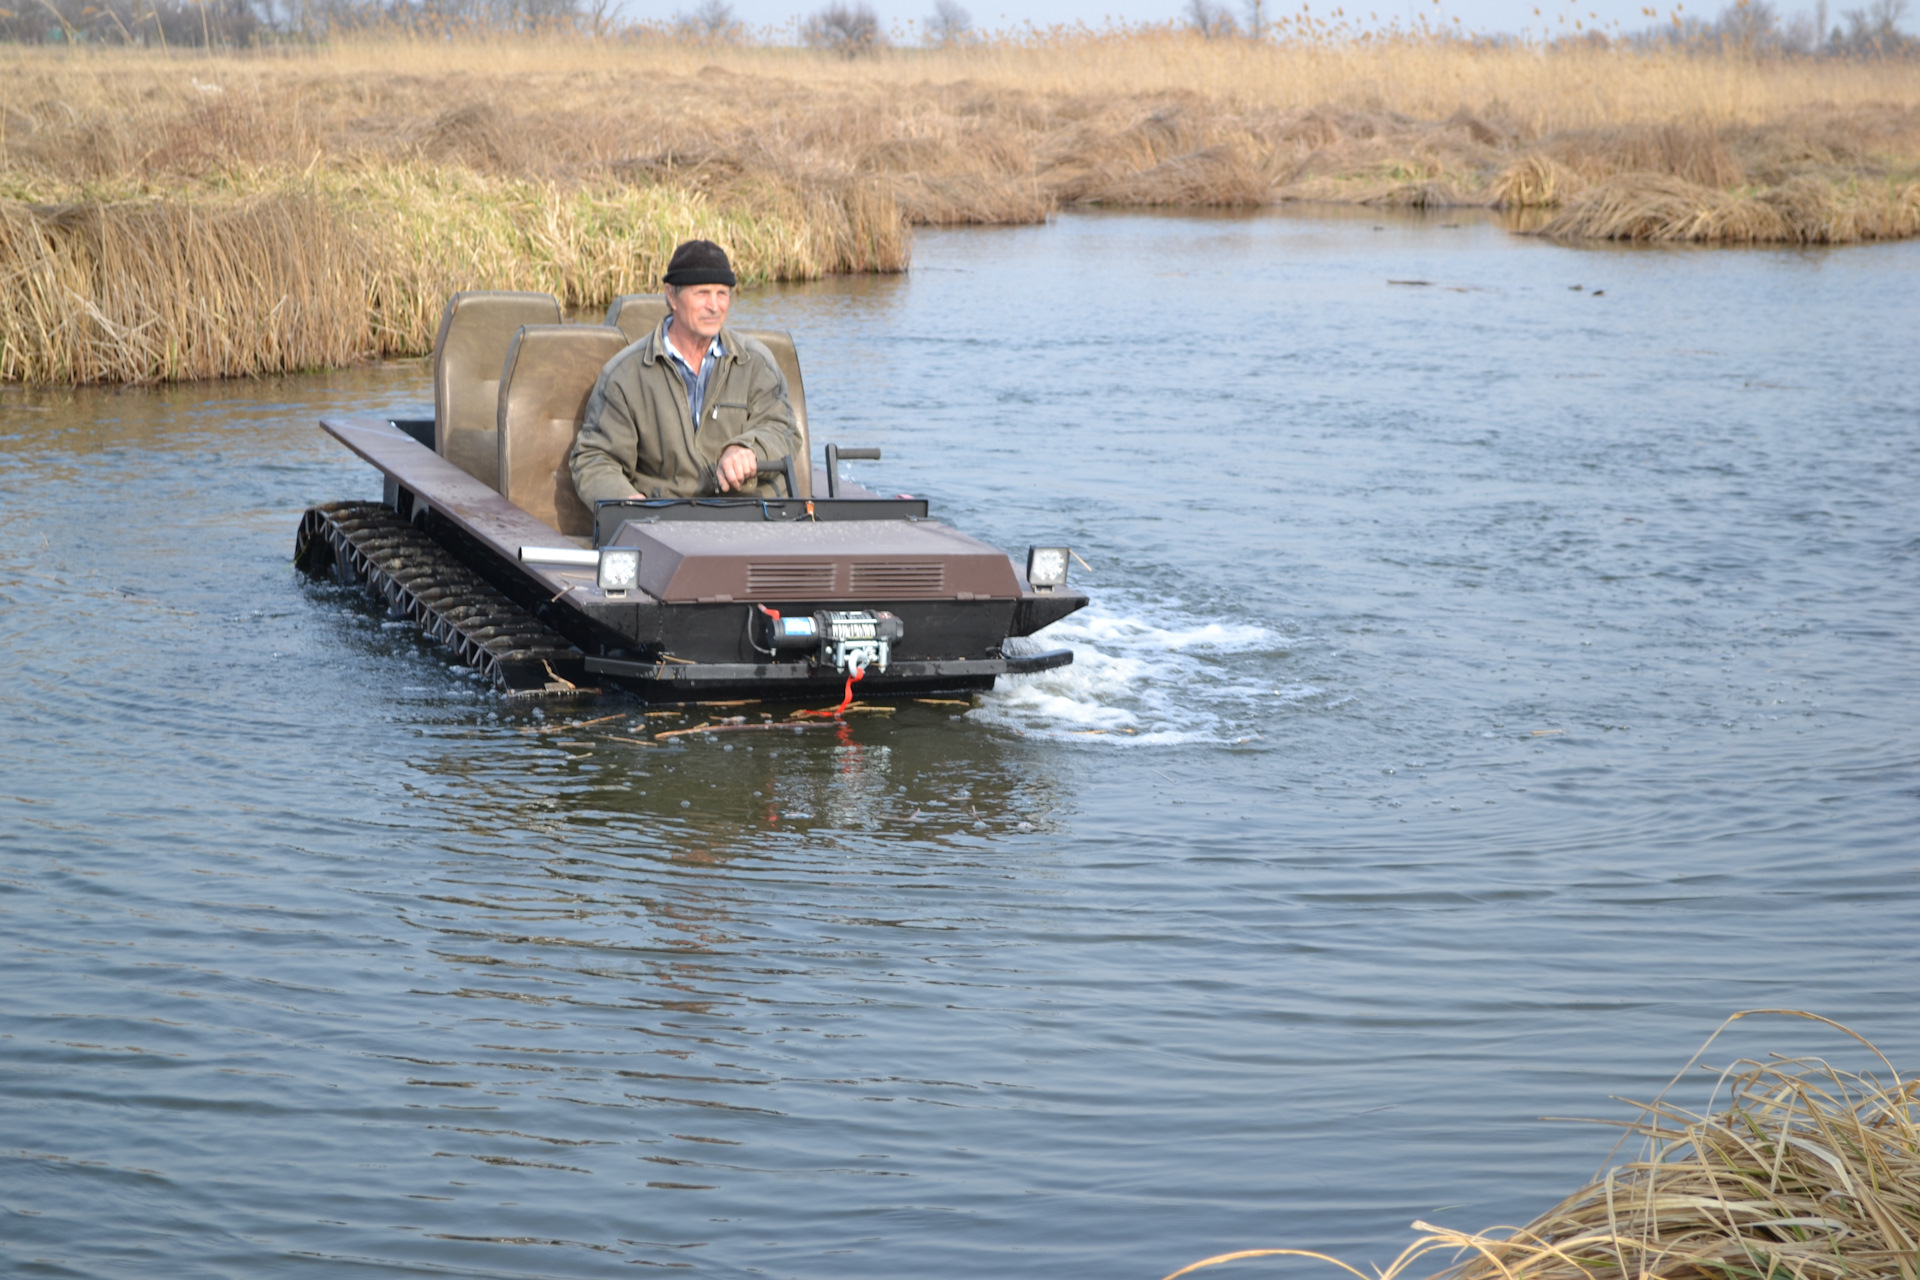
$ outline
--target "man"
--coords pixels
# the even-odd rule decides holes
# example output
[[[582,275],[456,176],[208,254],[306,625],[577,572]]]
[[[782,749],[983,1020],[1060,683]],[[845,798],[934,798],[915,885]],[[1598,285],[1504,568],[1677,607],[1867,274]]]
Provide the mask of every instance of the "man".
[[[781,373],[766,346],[725,327],[736,278],[724,250],[708,240],[690,240],[676,248],[664,277],[669,314],[654,332],[625,348],[605,366],[590,397],[570,461],[578,497],[590,507],[604,499],[688,497],[716,492],[777,496],[774,487],[755,480],[759,465],[789,456],[795,447],[794,419]]]

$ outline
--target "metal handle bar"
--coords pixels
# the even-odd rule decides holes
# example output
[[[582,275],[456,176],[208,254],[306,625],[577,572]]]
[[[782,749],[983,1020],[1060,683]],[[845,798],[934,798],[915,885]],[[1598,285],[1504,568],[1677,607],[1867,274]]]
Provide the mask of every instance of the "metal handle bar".
[[[837,498],[838,478],[838,464],[840,460],[868,460],[877,461],[881,459],[881,450],[877,447],[864,447],[844,448],[830,443],[826,448],[826,457],[829,498]]]
[[[777,460],[759,463],[755,477],[783,477],[786,485],[786,495],[790,498],[799,497],[792,456],[789,454]]]
[[[791,454],[777,460],[757,462],[756,479],[764,477],[776,477],[785,479],[787,497],[798,496],[796,479]],[[720,493],[716,467],[709,466],[703,471],[702,492],[712,496]]]

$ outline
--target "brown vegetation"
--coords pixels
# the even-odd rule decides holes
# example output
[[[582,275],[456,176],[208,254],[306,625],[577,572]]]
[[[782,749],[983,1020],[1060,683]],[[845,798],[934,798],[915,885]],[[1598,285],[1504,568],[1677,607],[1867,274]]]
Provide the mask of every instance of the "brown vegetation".
[[[8,289],[0,310],[0,366],[9,378],[60,383],[114,379],[226,375],[344,363],[368,351],[364,251],[335,211],[311,195],[261,196],[205,206],[150,201],[32,206],[10,201],[0,204],[0,257],[9,267]]]
[[[1627,1130],[1644,1141],[1640,1158],[1621,1163],[1524,1227],[1471,1234],[1415,1223],[1422,1235],[1379,1278],[1398,1280],[1435,1253],[1465,1258],[1433,1280],[1913,1280],[1920,1239],[1920,1076],[1904,1079],[1861,1037],[1836,1023],[1796,1011],[1750,1011],[1782,1014],[1827,1024],[1860,1042],[1887,1068],[1885,1078],[1842,1072],[1817,1057],[1734,1062],[1719,1078],[1727,1093],[1723,1110],[1696,1114],[1657,1098]],[[1246,1250],[1200,1261],[1173,1273],[1167,1280],[1233,1260],[1291,1255],[1330,1262],[1358,1280],[1372,1279],[1344,1263],[1307,1250]]]
[[[184,55],[126,50],[12,50],[0,55],[0,262],[13,286],[0,296],[0,379],[35,381],[174,378],[275,371],[426,348],[441,297],[455,287],[545,287],[579,307],[654,285],[662,254],[687,233],[722,239],[754,280],[905,268],[911,224],[1031,222],[1070,206],[1250,206],[1288,199],[1549,209],[1548,235],[1658,239],[1830,242],[1920,233],[1920,84],[1909,63],[1747,59],[1596,49],[1488,48],[1446,41],[1213,41],[1164,31],[979,43],[851,60],[809,50],[571,38],[441,43],[402,37],[279,53]]]

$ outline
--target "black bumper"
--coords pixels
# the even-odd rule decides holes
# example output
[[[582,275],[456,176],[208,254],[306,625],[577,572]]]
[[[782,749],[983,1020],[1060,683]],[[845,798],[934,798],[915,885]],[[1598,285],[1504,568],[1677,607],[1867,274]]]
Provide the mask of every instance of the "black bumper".
[[[584,660],[587,671],[640,687],[650,696],[667,700],[684,700],[722,696],[757,696],[775,700],[789,700],[830,692],[838,694],[846,677],[836,670],[803,662],[744,663],[693,663],[668,660],[644,661],[588,656]],[[858,687],[865,698],[988,690],[999,675],[1031,674],[1071,664],[1073,651],[1062,649],[1030,655],[984,659],[896,660],[883,672],[870,668]]]

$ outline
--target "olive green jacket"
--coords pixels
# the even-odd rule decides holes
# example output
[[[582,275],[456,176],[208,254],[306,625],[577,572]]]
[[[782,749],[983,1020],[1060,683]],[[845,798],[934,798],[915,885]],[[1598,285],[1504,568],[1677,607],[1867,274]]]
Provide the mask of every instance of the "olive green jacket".
[[[709,376],[700,425],[692,423],[684,381],[664,352],[664,324],[624,349],[605,366],[589,399],[569,461],[577,493],[589,509],[600,500],[623,498],[637,492],[649,497],[693,497],[717,492],[712,474],[719,455],[730,444],[746,445],[765,463],[788,456],[795,446],[794,418],[783,378],[766,346],[725,327],[719,335],[724,354]],[[741,491],[753,496],[776,496],[779,490],[770,481]]]

